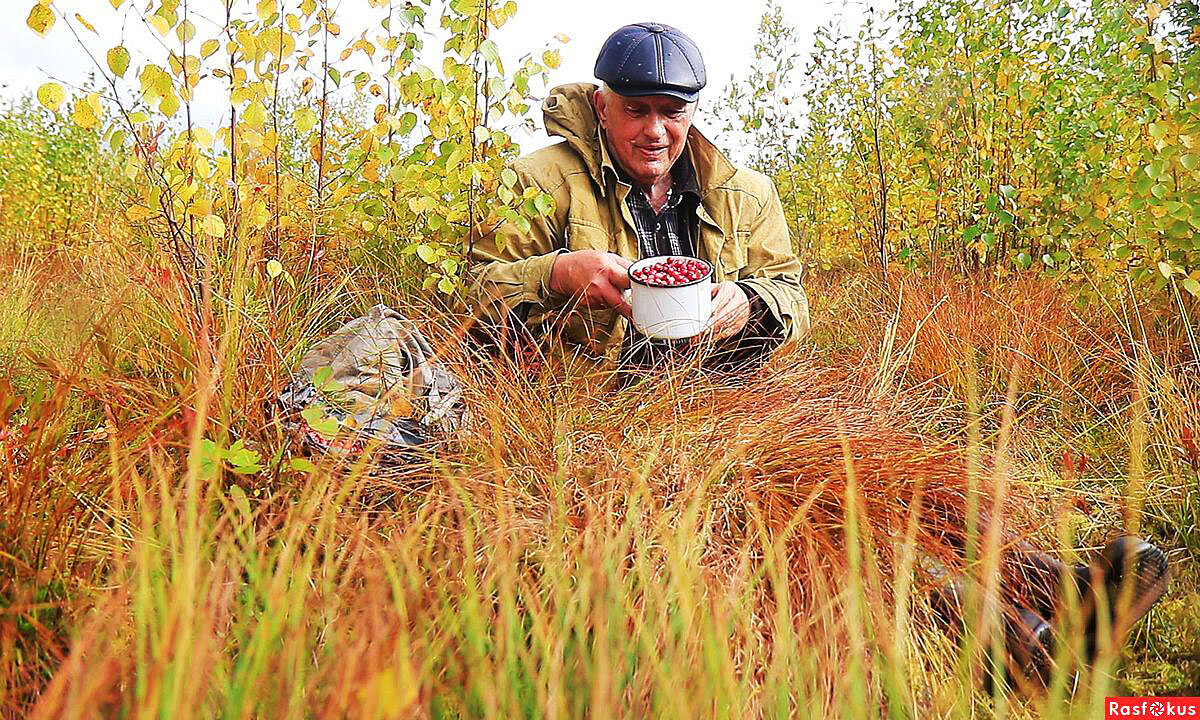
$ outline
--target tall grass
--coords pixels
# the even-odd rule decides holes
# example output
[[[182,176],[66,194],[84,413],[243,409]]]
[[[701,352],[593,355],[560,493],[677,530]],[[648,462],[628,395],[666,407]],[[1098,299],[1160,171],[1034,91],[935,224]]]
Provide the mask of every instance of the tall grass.
[[[1075,683],[1065,643],[1059,672],[1045,693],[984,693],[983,668],[997,644],[1000,552],[1015,537],[1034,537],[1065,552],[1120,525],[1124,499],[1094,488],[1128,488],[1119,477],[1132,465],[1151,514],[1176,506],[1153,499],[1181,471],[1160,447],[1191,420],[1191,386],[1176,379],[1170,399],[1145,389],[1181,374],[1178,363],[1115,364],[1109,382],[1142,388],[1139,402],[1113,403],[1130,423],[1095,443],[1111,460],[1106,478],[1059,478],[1045,460],[1062,451],[1062,431],[1098,421],[1088,404],[1063,428],[1023,429],[1053,398],[1046,388],[1087,394],[1073,363],[1139,340],[1116,325],[1054,333],[993,299],[1002,287],[949,290],[940,278],[912,278],[902,291],[849,279],[814,284],[818,323],[814,342],[782,353],[757,377],[739,380],[686,373],[651,376],[618,393],[608,373],[550,358],[538,367],[481,358],[465,348],[460,317],[405,293],[406,279],[364,272],[336,256],[291,287],[256,270],[250,248],[235,244],[196,295],[163,258],[127,242],[122,229],[96,222],[84,228],[95,244],[66,274],[60,256],[30,251],[8,265],[15,291],[0,298],[4,352],[30,348],[34,357],[0,391],[3,424],[0,505],[0,708],[12,717],[959,717],[994,716],[1097,717],[1103,697],[1116,691],[1117,647]],[[300,352],[342,320],[382,299],[417,317],[466,386],[472,417],[457,444],[399,469],[318,459],[316,470],[288,462],[297,449],[278,424],[271,402]],[[932,622],[926,597],[944,567],[976,579],[961,643]],[[263,471],[239,475],[205,449],[239,441],[259,454]],[[1073,323],[1056,288],[1030,284],[1050,325]],[[1100,511],[1083,526],[1066,498],[1082,488]],[[71,322],[62,322],[33,278],[48,276]]]

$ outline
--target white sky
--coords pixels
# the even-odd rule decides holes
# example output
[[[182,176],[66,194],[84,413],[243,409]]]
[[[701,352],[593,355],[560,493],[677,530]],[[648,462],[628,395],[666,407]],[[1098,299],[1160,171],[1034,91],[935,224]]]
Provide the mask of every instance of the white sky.
[[[603,41],[615,28],[631,22],[654,21],[677,26],[697,42],[707,63],[708,86],[700,101],[714,99],[733,74],[738,74],[751,60],[757,29],[766,0],[611,0],[592,2],[573,0],[518,0],[519,12],[494,38],[510,64],[520,53],[543,48],[559,32],[572,38],[562,49],[562,65],[550,76],[550,84],[593,80],[594,58]],[[45,39],[36,36],[24,23],[33,0],[0,0],[0,98],[9,98],[34,89],[51,78],[67,83],[82,84],[93,65],[60,19]],[[125,43],[132,53],[134,69],[148,56],[164,65],[165,53],[156,38],[131,15],[123,21],[106,0],[56,0],[56,6],[72,14],[79,9],[100,32],[100,38],[84,32],[83,37],[103,63],[104,52],[124,33]],[[857,18],[860,0],[782,0],[789,19],[809,47],[814,29],[839,14]],[[340,40],[346,42],[362,28],[365,17],[378,17],[378,11],[369,9],[365,0],[343,0],[337,18],[345,29]],[[224,107],[215,101],[207,113],[202,92],[194,109],[199,123],[216,124]],[[549,142],[542,132],[533,138],[520,138],[524,147],[531,148]],[[211,37],[213,30],[197,19],[199,38]],[[215,7],[213,0],[193,0],[193,8]],[[431,52],[440,51],[441,42],[429,42]],[[148,0],[130,0],[123,11],[136,1],[143,8]],[[890,7],[890,0],[874,3]]]

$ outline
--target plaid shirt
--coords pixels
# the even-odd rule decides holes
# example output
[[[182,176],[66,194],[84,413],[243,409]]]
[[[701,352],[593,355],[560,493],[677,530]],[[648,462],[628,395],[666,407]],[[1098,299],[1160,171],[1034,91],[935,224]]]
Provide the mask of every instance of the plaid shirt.
[[[672,186],[668,191],[667,201],[660,212],[655,212],[644,192],[634,186],[626,196],[626,205],[630,212],[639,242],[639,253],[642,258],[662,255],[695,256],[695,211],[699,204],[699,189],[690,159],[684,153],[672,168]],[[632,181],[622,169],[618,168],[618,176],[622,182],[632,185]]]

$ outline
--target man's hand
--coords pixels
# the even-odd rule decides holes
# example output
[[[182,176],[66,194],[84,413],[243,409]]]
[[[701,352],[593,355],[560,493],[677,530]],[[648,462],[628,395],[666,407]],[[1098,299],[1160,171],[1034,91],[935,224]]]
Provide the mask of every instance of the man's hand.
[[[713,320],[710,329],[712,339],[716,341],[735,335],[745,327],[750,317],[750,305],[748,296],[736,282],[726,281],[713,286],[712,291],[713,307],[712,316]]]
[[[578,299],[579,304],[588,308],[610,308],[628,318],[633,311],[622,293],[630,287],[627,269],[633,262],[614,253],[591,250],[579,250],[560,254],[553,263],[548,286],[552,292]]]

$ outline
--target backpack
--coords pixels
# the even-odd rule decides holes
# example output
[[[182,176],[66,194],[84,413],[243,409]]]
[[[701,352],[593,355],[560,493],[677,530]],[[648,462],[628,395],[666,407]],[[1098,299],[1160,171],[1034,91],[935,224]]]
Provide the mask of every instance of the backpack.
[[[347,322],[304,354],[287,387],[277,397],[286,430],[298,437],[304,448],[317,453],[356,456],[374,442],[378,445],[382,462],[399,462],[412,457],[414,450],[435,448],[451,440],[466,420],[461,381],[436,359],[432,348],[415,324],[398,311],[379,303],[364,315]]]

